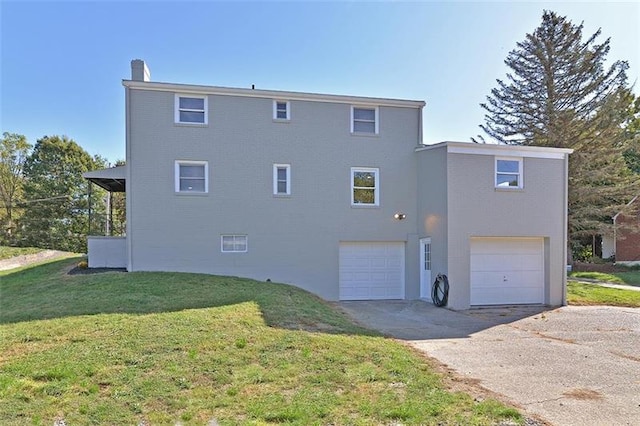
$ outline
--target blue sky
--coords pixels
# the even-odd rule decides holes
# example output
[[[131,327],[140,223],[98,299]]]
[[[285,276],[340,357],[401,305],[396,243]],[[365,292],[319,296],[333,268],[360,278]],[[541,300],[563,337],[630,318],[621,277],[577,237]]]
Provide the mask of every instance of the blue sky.
[[[466,141],[479,133],[484,111],[478,106],[507,70],[503,62],[509,52],[540,24],[543,9],[553,10],[577,23],[584,21],[586,36],[602,28],[601,40],[611,37],[610,60],[628,60],[630,82],[636,81],[635,94],[640,93],[640,4],[636,2],[550,2],[237,2],[101,1],[41,2],[0,0],[0,91],[1,95],[0,130],[24,134],[32,144],[45,135],[68,135],[92,154],[100,154],[112,162],[124,158],[124,91],[120,80],[130,78],[130,59],[139,58],[147,61],[153,81],[212,85],[296,91],[425,100],[424,141],[429,144],[444,140]]]

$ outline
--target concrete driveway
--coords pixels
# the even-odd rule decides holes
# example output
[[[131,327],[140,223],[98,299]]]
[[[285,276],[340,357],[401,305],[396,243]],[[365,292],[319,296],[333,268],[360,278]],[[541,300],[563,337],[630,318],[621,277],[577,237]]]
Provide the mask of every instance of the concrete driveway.
[[[552,310],[542,307],[530,307],[479,309],[456,312],[434,306],[423,301],[366,301],[362,302],[341,302],[340,306],[359,323],[405,341],[451,368],[461,375],[479,380],[483,387],[503,395],[526,411],[557,425],[640,425],[640,309],[608,307],[564,307]]]

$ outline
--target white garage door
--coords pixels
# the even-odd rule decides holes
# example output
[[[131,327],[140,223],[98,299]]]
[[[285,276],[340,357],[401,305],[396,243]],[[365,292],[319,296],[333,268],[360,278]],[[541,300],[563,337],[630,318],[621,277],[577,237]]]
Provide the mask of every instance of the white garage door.
[[[536,304],[544,302],[543,245],[543,238],[471,238],[470,278],[471,296],[470,305],[527,304]]]
[[[339,278],[340,300],[404,299],[404,258],[405,246],[404,242],[342,242],[339,249]]]

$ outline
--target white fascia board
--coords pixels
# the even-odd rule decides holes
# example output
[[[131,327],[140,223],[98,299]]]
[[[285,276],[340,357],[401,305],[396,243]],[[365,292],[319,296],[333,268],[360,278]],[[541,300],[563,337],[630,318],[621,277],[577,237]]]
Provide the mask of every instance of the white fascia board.
[[[200,94],[221,95],[245,97],[252,97],[274,99],[281,99],[305,101],[328,102],[361,105],[372,105],[409,108],[422,108],[426,105],[424,101],[380,98],[352,96],[280,91],[221,87],[214,86],[194,85],[167,83],[134,81],[130,80],[122,80],[123,86],[132,89],[143,90],[177,92],[185,94]]]
[[[479,144],[468,142],[452,142],[448,141],[416,148],[416,152],[440,148],[446,146],[448,153],[463,154],[488,155],[497,156],[513,156],[531,158],[560,159],[564,159],[566,155],[572,153],[574,149],[526,146],[487,144]]]
[[[127,169],[127,165],[117,166],[109,168],[102,169],[90,171],[83,173],[81,177],[86,178],[112,179],[126,179]]]

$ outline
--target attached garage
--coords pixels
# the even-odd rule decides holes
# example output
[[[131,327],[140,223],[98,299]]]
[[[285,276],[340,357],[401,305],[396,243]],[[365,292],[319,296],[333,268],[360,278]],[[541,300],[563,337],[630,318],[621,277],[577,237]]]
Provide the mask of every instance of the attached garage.
[[[339,300],[404,299],[405,242],[341,242],[339,250]]]
[[[540,304],[544,303],[544,238],[471,238],[470,255],[470,305],[477,305]]]

